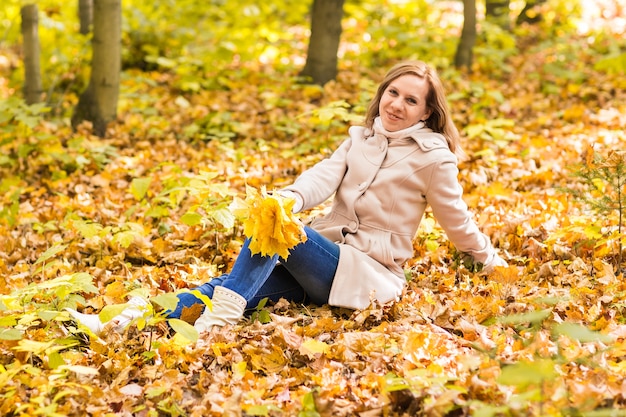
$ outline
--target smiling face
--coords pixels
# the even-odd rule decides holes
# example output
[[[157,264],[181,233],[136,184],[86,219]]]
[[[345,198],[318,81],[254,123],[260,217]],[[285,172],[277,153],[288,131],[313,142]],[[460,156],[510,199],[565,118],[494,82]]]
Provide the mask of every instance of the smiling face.
[[[432,111],[426,107],[426,99],[429,92],[429,86],[426,79],[413,74],[407,74],[399,77],[392,81],[382,94],[379,104],[379,112],[383,126],[387,131],[396,131],[404,129],[414,125],[420,121],[428,119]]]

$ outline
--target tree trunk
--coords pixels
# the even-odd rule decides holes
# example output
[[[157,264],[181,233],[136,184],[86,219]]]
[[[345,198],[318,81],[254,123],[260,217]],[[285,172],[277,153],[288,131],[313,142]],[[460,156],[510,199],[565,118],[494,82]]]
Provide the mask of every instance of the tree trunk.
[[[94,11],[91,74],[89,84],[80,97],[72,117],[72,125],[75,127],[84,120],[92,121],[94,133],[101,137],[105,136],[107,124],[116,117],[118,99],[121,64],[121,0],[94,0]]]
[[[314,0],[312,9],[311,20],[311,33],[305,66],[300,75],[310,78],[313,83],[322,85],[331,80],[335,79],[337,74],[338,50],[342,29],[341,23],[343,15],[343,8],[344,0]]]
[[[509,19],[510,0],[486,0],[486,20],[493,23],[506,30],[511,30],[511,23]]]
[[[80,33],[84,35],[90,33],[92,23],[93,19],[93,0],[78,0],[78,13],[80,25]]]
[[[476,0],[463,0],[463,6],[464,22],[461,37],[457,46],[454,62],[457,68],[466,67],[471,72],[473,57],[473,47],[475,44],[477,35],[476,22]]]
[[[41,101],[42,89],[42,83],[40,65],[40,46],[38,30],[38,8],[37,4],[29,4],[21,7],[21,30],[23,38],[23,49],[24,59],[25,79],[23,89],[25,100],[27,104],[33,104]]]
[[[525,23],[534,24],[539,22],[543,19],[541,13],[537,10],[536,6],[543,4],[546,0],[527,0],[525,6],[518,16],[515,23],[519,25]]]

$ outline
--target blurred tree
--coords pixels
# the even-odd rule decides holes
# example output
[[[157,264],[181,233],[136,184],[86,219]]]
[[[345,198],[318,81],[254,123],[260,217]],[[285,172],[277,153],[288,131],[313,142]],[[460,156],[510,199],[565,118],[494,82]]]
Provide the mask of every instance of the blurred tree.
[[[343,8],[344,0],[314,0],[313,3],[311,17],[311,32],[305,66],[300,75],[310,78],[313,83],[322,85],[331,80],[335,79],[337,72],[337,63],[338,59],[337,55],[342,29],[341,23],[343,16]]]
[[[542,20],[542,16],[537,6],[545,3],[545,0],[527,0],[523,9],[518,16],[516,20],[516,24],[528,23],[532,24],[537,23]]]
[[[84,35],[88,34],[90,32],[93,19],[93,0],[78,0],[78,14],[80,26],[80,33]]]
[[[473,59],[473,48],[475,44],[477,35],[476,22],[476,0],[463,0],[463,10],[464,20],[462,32],[456,51],[454,61],[455,66],[458,68],[464,67],[471,71]]]
[[[91,74],[89,84],[85,91],[81,94],[72,117],[72,126],[75,127],[83,121],[87,120],[93,123],[94,133],[101,137],[105,136],[107,124],[116,117],[121,65],[121,0],[94,0],[92,53]]]
[[[28,104],[38,103],[41,99],[42,89],[42,81],[40,67],[40,45],[38,27],[38,15],[39,11],[36,3],[23,5],[20,10],[21,14],[21,31],[23,39],[24,71],[25,76],[23,89],[25,100]]]
[[[486,0],[486,5],[485,16],[486,20],[493,23],[502,28],[506,30],[510,30],[511,26],[509,16],[510,4],[510,0]]]

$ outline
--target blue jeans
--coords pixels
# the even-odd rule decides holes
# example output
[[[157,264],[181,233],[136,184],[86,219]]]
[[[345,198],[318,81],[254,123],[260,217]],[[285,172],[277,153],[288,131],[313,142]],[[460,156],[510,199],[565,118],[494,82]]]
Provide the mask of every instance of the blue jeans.
[[[305,227],[307,240],[291,249],[288,258],[284,260],[275,255],[271,257],[258,254],[253,255],[249,249],[249,238],[245,241],[241,251],[234,264],[230,273],[212,279],[208,282],[194,289],[211,298],[215,287],[220,286],[233,290],[246,299],[248,309],[254,309],[262,299],[267,298],[272,301],[277,301],[281,298],[297,302],[308,300],[319,305],[327,303],[339,258],[339,246],[309,227]],[[170,318],[180,318],[183,308],[203,302],[193,294],[184,292],[178,295],[179,301],[175,310],[166,315]]]

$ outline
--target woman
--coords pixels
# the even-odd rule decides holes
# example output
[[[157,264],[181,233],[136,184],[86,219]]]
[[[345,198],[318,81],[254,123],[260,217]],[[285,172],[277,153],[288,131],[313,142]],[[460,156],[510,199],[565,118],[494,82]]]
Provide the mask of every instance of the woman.
[[[331,156],[300,175],[294,183],[280,192],[283,196],[295,199],[294,212],[313,208],[335,195],[330,213],[314,220],[306,230],[307,240],[293,248],[287,260],[251,254],[246,240],[231,272],[196,288],[202,293],[212,298],[213,310],[206,309],[194,325],[199,332],[211,331],[212,327],[238,323],[246,308],[254,308],[262,298],[304,301],[356,309],[364,309],[374,300],[385,303],[397,300],[406,284],[402,266],[413,254],[413,240],[427,205],[431,207],[436,218],[458,250],[469,254],[489,272],[495,266],[505,266],[506,262],[499,257],[486,236],[479,231],[462,199],[462,189],[458,181],[457,155],[461,155],[459,134],[452,121],[441,82],[434,69],[421,61],[400,63],[389,70],[368,108],[364,125],[349,128],[349,136]],[[168,316],[179,318],[183,308],[202,302],[191,293],[181,293],[177,309]],[[103,326],[97,317],[71,312],[74,316],[97,333]],[[142,313],[139,309],[131,305],[116,321],[121,327]]]

